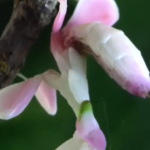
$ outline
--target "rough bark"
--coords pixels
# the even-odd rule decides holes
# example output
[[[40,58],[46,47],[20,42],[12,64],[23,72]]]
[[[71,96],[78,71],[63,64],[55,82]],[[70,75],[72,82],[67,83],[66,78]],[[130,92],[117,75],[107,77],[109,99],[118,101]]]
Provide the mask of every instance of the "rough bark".
[[[0,89],[11,84],[15,78],[17,74],[23,66],[24,63],[27,55],[31,47],[39,35],[43,28],[49,24],[52,18],[53,17],[54,17],[56,13],[56,9],[55,9],[57,2],[57,0],[15,0],[14,9],[11,17],[9,22],[6,27],[0,39]]]

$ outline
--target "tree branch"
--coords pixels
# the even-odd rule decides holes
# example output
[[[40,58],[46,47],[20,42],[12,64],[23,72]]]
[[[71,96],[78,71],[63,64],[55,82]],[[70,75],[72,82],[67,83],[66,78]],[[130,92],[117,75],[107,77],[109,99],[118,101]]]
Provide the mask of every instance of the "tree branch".
[[[13,13],[8,24],[7,25],[0,39],[0,88],[7,86],[12,83],[17,74],[23,66],[26,57],[31,47],[39,35],[43,28],[49,24],[52,18],[53,17],[54,17],[56,13],[56,9],[55,9],[57,2],[57,0],[15,0],[14,8]]]

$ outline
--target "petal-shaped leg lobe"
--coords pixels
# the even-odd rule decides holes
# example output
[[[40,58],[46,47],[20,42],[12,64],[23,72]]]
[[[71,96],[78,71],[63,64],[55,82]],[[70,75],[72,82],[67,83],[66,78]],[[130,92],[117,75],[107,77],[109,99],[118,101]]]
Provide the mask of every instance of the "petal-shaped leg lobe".
[[[119,11],[116,2],[113,0],[79,0],[73,15],[72,16],[67,25],[70,29],[70,27],[93,22],[99,21],[107,25],[113,25],[119,18]]]
[[[56,90],[52,88],[43,80],[40,85],[35,95],[38,101],[41,105],[46,111],[48,114],[55,115],[57,110],[57,101],[56,94]]]
[[[106,140],[104,135],[98,124],[98,123],[95,118],[92,110],[92,107],[89,101],[86,101],[81,104],[80,112],[77,122],[76,127],[79,134],[89,145],[97,150],[105,150],[106,148]]]
[[[66,14],[67,10],[67,0],[58,0],[60,4],[59,7],[59,11],[55,19],[53,26],[53,32],[58,32],[61,28]]]
[[[31,100],[35,93],[38,88],[39,85],[41,81],[41,78],[39,77],[34,77],[36,78],[32,78],[23,82],[14,84],[7,87],[1,90],[0,91],[0,118],[3,119],[10,119],[17,116],[24,110]]]

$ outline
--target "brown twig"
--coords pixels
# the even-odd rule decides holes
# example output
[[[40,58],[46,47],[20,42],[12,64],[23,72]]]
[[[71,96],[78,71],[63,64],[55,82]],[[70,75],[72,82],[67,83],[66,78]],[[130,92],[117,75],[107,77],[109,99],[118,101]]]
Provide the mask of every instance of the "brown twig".
[[[23,66],[24,63],[27,55],[31,47],[39,35],[43,28],[49,24],[52,18],[56,13],[56,9],[55,9],[57,2],[57,0],[16,0],[15,3],[13,13],[8,24],[5,29],[0,39],[0,89],[12,83],[17,74]]]

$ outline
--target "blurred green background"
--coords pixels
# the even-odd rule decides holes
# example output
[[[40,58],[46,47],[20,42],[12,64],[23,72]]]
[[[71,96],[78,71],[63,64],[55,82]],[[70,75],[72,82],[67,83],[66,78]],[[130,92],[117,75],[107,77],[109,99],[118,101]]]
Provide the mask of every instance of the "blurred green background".
[[[111,79],[108,76],[92,57],[88,57],[88,79],[89,83],[91,100],[93,105],[94,113],[99,123],[107,138],[107,150],[150,150],[150,99],[144,100],[131,95],[122,89]],[[21,115],[11,120],[5,121],[0,121],[0,150],[54,150],[62,143],[70,138],[74,132],[76,119],[72,110],[69,106],[64,98],[58,93],[58,111],[56,116],[50,116],[45,112],[34,98],[29,105]],[[150,18],[150,0],[116,0],[120,10],[120,19],[115,26],[117,28],[123,30],[126,34],[141,51],[148,66],[150,69]],[[31,52],[28,56],[25,66],[21,72],[28,77],[30,77],[43,72],[49,68],[57,69],[56,64],[49,50],[49,46],[51,26],[50,24],[43,32],[32,48]],[[1,34],[10,17],[12,10],[13,1],[11,0],[0,1],[0,32]],[[76,3],[75,0],[69,0],[68,15],[66,20],[70,17],[74,9]]]

